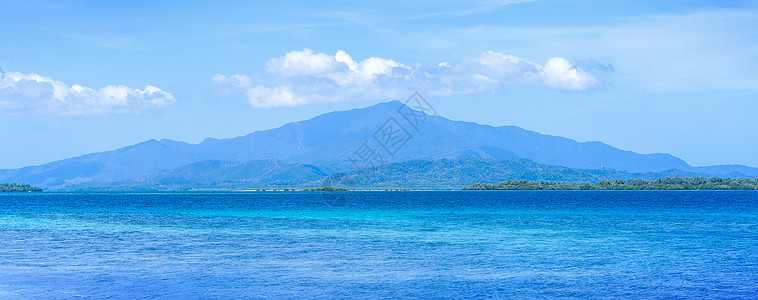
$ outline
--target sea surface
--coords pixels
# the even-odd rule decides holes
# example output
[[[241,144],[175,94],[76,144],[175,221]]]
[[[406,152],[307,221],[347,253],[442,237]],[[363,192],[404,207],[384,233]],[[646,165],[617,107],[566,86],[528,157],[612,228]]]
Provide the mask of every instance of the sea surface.
[[[287,299],[478,298],[758,298],[758,191],[442,191],[434,192],[376,192],[124,193],[0,193],[0,299],[67,299],[71,298],[150,299],[216,299],[283,298]]]

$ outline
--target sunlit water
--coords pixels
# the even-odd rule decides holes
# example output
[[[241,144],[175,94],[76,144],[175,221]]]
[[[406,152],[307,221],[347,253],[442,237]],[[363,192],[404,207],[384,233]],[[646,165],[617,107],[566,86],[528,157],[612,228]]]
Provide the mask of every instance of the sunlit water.
[[[165,194],[0,194],[0,298],[18,299],[41,298],[329,298],[536,298],[553,297],[666,298],[675,297],[758,298],[758,192],[559,192],[453,191],[449,192],[356,192],[344,202],[316,192]]]

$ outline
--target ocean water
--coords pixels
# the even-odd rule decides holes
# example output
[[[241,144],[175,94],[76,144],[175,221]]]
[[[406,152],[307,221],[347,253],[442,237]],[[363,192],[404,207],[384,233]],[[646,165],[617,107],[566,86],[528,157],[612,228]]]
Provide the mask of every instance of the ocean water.
[[[758,192],[742,191],[644,191],[451,191],[443,192],[355,192],[350,194],[307,192],[113,194],[0,194],[0,299],[136,298],[181,299],[277,298],[368,299],[397,298],[691,298],[758,298]]]

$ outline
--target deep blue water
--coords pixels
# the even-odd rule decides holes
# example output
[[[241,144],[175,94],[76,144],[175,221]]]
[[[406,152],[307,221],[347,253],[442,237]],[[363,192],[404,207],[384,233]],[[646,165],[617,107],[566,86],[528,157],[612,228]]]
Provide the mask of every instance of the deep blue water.
[[[344,199],[313,192],[170,194],[0,194],[0,299],[101,298],[299,298],[542,298],[547,297],[594,298],[758,298],[758,192],[726,191],[717,192],[539,191],[454,191],[448,192],[357,192]]]

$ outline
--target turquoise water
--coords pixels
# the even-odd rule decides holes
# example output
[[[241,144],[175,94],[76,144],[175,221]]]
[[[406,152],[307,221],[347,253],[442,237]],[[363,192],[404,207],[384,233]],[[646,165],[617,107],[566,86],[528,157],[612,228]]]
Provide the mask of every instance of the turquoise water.
[[[758,298],[758,192],[502,191],[452,191],[448,192],[357,192],[342,201],[331,201],[342,194],[307,192],[173,194],[0,194],[0,299],[69,298],[298,298],[534,298],[554,297],[649,298]]]

